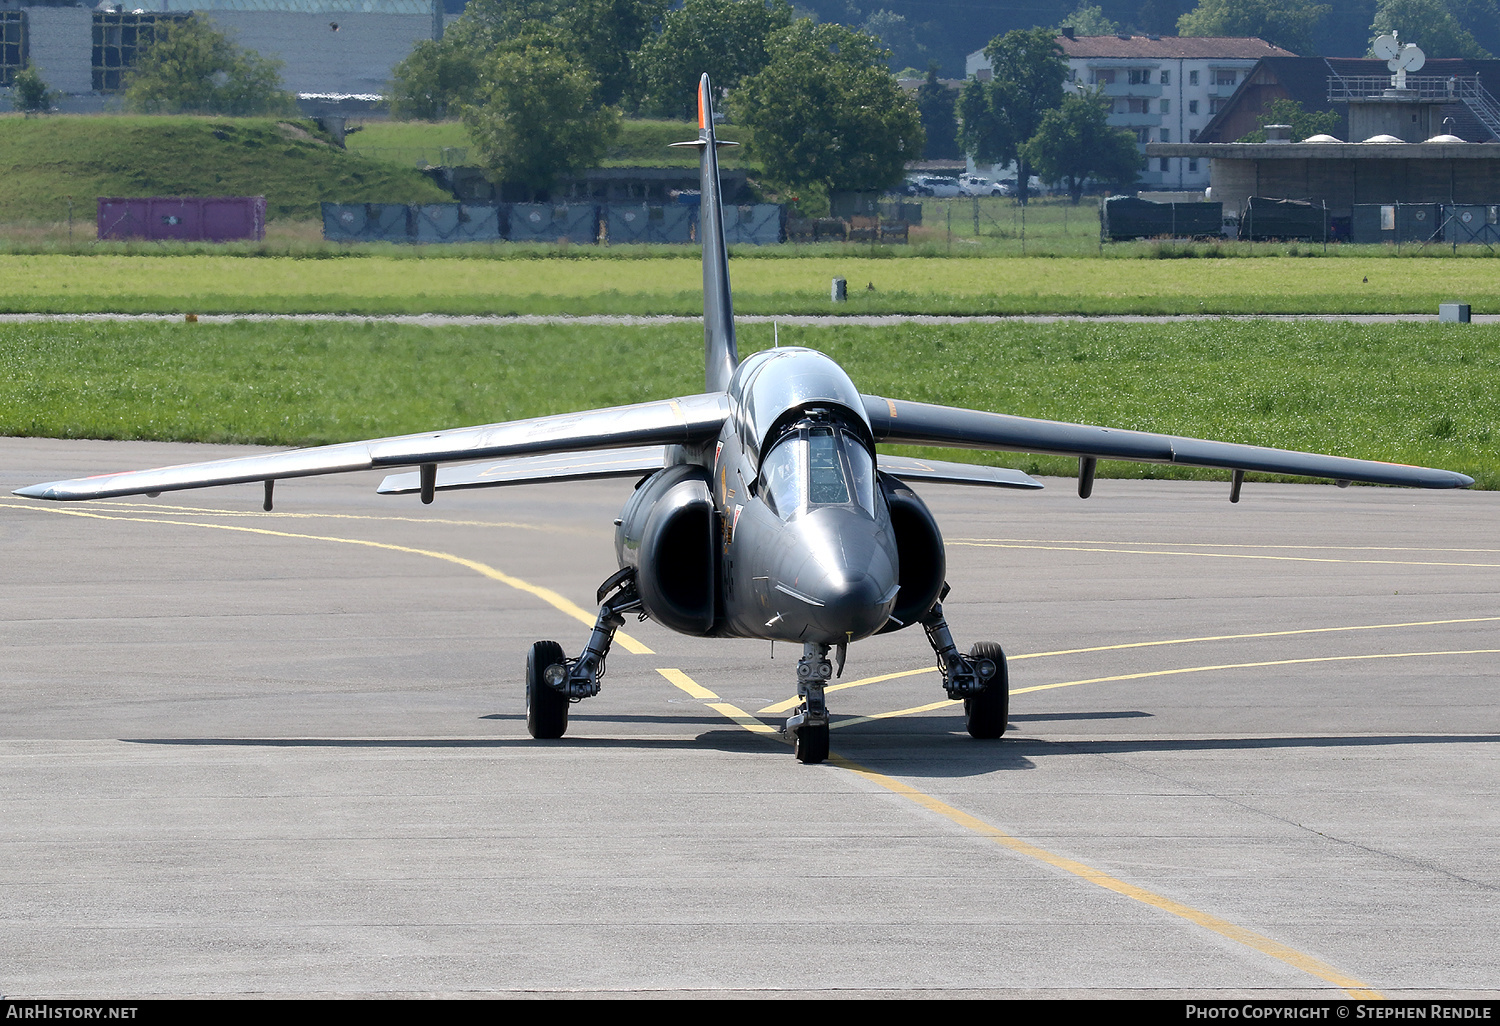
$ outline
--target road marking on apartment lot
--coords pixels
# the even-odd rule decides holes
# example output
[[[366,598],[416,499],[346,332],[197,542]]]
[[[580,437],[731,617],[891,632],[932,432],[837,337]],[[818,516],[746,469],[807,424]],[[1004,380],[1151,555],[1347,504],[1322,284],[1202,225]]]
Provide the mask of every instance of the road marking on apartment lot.
[[[1244,552],[1181,551],[1168,549],[1128,548],[1114,548],[1092,545],[1072,545],[1037,543],[1020,543],[989,541],[967,541],[949,540],[947,544],[956,546],[1049,551],[1061,551],[1143,555],[1300,562],[1326,564],[1348,564],[1490,568],[1500,567],[1500,563],[1473,563],[1436,560],[1410,560],[1280,555]]]
[[[1157,909],[1236,942],[1343,989],[1352,998],[1379,999],[1383,996],[1368,984],[1287,945],[1170,898],[1129,883],[1082,863],[1031,844],[909,785],[835,754],[828,759],[833,765],[850,772],[1012,852],[1033,859],[1125,897]],[[714,692],[698,684],[679,669],[657,669],[671,683],[694,698],[704,701],[747,729],[759,734],[780,733],[721,699]]]
[[[1500,622],[1500,616],[1490,616],[1364,625],[1352,625],[1146,641],[1012,655],[1007,655],[1007,663],[1031,659],[1143,648],[1238,640],[1271,638],[1304,635],[1477,623]],[[938,672],[934,665],[884,674],[830,686],[825,691],[830,693],[906,677]],[[786,712],[795,706],[800,699],[794,697],[762,708],[757,714],[770,715]],[[945,701],[870,718],[882,718],[944,707],[955,703]],[[1011,690],[1014,695],[1037,689]],[[1062,687],[1068,684],[1056,684],[1045,687]],[[1247,666],[1261,664],[1235,664]]]
[[[18,503],[0,503],[0,508],[26,509],[60,515],[105,520],[133,522],[213,529],[281,538],[346,544],[427,557],[455,564],[474,571],[488,578],[539,598],[559,611],[593,628],[597,617],[555,591],[507,574],[482,562],[450,553],[361,539],[297,533],[238,525],[220,524],[180,520],[158,515],[146,516],[130,516],[114,513],[102,513]],[[627,651],[636,654],[654,654],[653,650],[626,632],[618,631],[614,637]]]

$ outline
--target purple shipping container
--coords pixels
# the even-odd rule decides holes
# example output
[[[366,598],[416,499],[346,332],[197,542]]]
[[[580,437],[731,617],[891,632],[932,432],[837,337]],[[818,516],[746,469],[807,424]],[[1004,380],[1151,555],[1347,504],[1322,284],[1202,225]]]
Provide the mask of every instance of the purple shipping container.
[[[99,198],[97,219],[98,239],[127,239],[213,241],[260,240],[264,238],[266,201],[264,196],[249,197],[185,197]]]

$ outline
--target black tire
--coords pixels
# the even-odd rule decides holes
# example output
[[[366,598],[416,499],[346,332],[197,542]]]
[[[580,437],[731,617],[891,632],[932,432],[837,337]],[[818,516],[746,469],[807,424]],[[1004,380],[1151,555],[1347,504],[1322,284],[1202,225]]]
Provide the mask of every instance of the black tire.
[[[1009,703],[1008,672],[1004,653],[999,643],[976,643],[968,657],[972,663],[986,658],[995,662],[996,670],[980,693],[964,701],[967,731],[976,739],[998,739],[1004,734],[1008,726],[1008,707]]]
[[[566,661],[561,646],[555,642],[542,641],[533,644],[528,652],[526,666],[526,715],[528,731],[535,739],[554,739],[562,737],[566,730],[570,703],[567,697],[545,683],[542,676],[547,667]]]
[[[829,726],[827,723],[815,726],[805,724],[797,731],[794,750],[797,760],[808,765],[821,763],[827,758],[829,751]]]

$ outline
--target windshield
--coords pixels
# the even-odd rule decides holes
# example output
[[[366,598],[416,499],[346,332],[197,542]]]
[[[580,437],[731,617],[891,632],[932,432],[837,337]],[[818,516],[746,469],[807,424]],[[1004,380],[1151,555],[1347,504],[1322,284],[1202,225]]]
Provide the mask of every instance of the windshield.
[[[874,467],[871,455],[858,438],[835,426],[804,422],[786,433],[763,462],[761,474],[764,497],[773,510],[784,520],[805,509],[831,505],[856,505],[874,515]]]

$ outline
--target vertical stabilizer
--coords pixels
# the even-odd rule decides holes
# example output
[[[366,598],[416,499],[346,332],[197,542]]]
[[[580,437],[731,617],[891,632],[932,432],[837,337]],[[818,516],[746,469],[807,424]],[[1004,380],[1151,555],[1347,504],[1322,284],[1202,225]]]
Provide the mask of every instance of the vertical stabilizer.
[[[725,391],[738,363],[723,222],[722,201],[716,148],[736,144],[715,139],[710,78],[706,73],[701,76],[698,88],[699,139],[672,145],[697,147],[700,152],[700,182],[701,202],[698,228],[702,251],[705,347],[705,373],[706,391]]]

